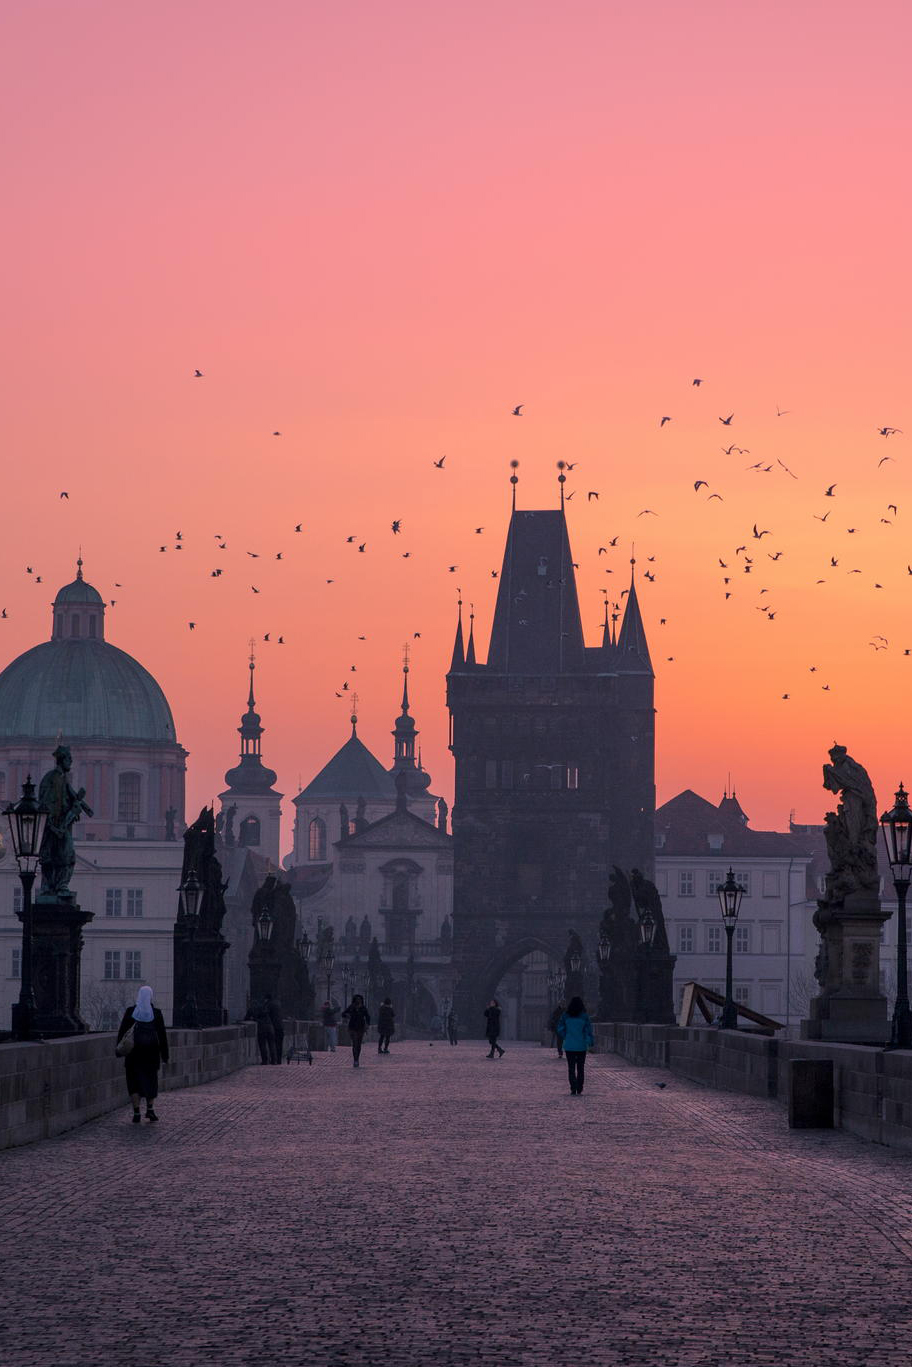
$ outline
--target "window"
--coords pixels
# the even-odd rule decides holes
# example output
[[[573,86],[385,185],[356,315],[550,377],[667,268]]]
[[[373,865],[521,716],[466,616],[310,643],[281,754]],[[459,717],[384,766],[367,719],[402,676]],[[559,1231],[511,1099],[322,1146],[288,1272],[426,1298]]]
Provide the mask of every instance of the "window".
[[[707,872],[707,896],[717,896],[719,886],[726,881],[727,873],[718,868]]]
[[[23,904],[23,893],[21,884],[18,883],[13,886],[13,914],[17,916],[21,915]]]
[[[747,1005],[749,1002],[750,986],[746,984],[734,985],[733,992],[733,1000],[738,1004]]]
[[[766,922],[761,924],[761,950],[763,954],[780,954],[780,924],[775,922]]]
[[[656,832],[654,838],[654,846],[657,851],[664,848],[666,841],[666,832]]]
[[[501,786],[505,789],[511,789],[513,786],[513,760],[505,760],[501,762]]]
[[[259,845],[261,836],[260,820],[256,817],[248,814],[241,823],[239,830],[239,846],[248,847]]]
[[[109,917],[120,917],[122,914],[122,889],[108,888],[105,894],[105,915]]]
[[[143,913],[143,889],[139,888],[130,888],[126,890],[127,896],[127,902],[126,913],[128,917],[142,917]]]
[[[140,821],[140,809],[141,777],[139,773],[130,772],[119,775],[118,783],[118,822],[134,823]]]
[[[88,619],[89,635],[90,638],[96,638],[96,619],[94,615]]]
[[[718,953],[722,952],[723,946],[723,927],[720,925],[709,925],[706,930],[706,952],[711,953]]]
[[[11,949],[10,968],[10,977],[16,979],[21,979],[21,947],[15,947]]]
[[[579,786],[579,770],[578,765],[572,764],[567,766],[566,773],[566,785],[569,790],[576,790]]]
[[[734,940],[734,949],[737,954],[746,954],[751,952],[751,941],[750,926],[746,924],[736,925]]]
[[[780,875],[778,870],[764,870],[762,876],[762,893],[763,897],[777,898],[780,893]]]
[[[489,759],[485,761],[485,789],[495,789],[497,785],[497,761]]]
[[[678,953],[694,953],[694,927],[689,925],[680,925],[678,929]]]
[[[690,870],[681,870],[678,876],[678,895],[682,897],[692,897],[694,894],[694,873]]]
[[[741,870],[734,870],[734,876],[735,880],[744,891],[745,896],[751,896],[751,875],[749,871]]]
[[[71,618],[71,637],[79,637],[80,633],[80,619],[78,614],[74,614]]]
[[[312,861],[324,861],[326,856],[326,828],[325,823],[320,817],[314,817],[309,824],[308,833],[308,858]]]
[[[724,835],[716,833],[709,833],[707,839],[710,851],[717,853],[722,851],[724,844]]]
[[[141,962],[141,951],[136,950],[132,951],[129,950],[125,952],[125,970],[124,975],[127,980],[136,980],[141,979],[142,975]]]
[[[121,952],[118,950],[106,950],[104,953],[104,980],[111,980],[119,979],[121,975]]]

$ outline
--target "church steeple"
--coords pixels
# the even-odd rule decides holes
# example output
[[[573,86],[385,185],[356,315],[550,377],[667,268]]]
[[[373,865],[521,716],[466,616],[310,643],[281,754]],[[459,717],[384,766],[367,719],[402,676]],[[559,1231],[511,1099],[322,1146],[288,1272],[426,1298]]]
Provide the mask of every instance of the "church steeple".
[[[247,709],[242,716],[238,731],[241,737],[240,764],[226,772],[225,781],[234,793],[261,793],[271,789],[276,780],[277,774],[263,765],[261,754],[261,738],[264,729],[259,715],[255,709],[254,679],[255,669],[255,656],[252,641],[249,662],[249,687]]]
[[[638,603],[634,578],[636,560],[631,557],[631,580],[622,624],[617,640],[617,667],[620,672],[653,674],[645,631]]]
[[[470,625],[468,642],[466,652],[465,662],[467,667],[474,667],[476,663],[476,659],[474,639],[474,605],[472,603],[470,613]]]
[[[408,692],[409,658],[410,649],[407,642],[403,648],[403,689],[400,713],[395,722],[392,733],[394,740],[394,758],[390,773],[395,780],[400,774],[404,775],[409,795],[422,795],[430,785],[430,776],[424,772],[416,756],[416,740],[418,733],[415,722],[411,716]]]

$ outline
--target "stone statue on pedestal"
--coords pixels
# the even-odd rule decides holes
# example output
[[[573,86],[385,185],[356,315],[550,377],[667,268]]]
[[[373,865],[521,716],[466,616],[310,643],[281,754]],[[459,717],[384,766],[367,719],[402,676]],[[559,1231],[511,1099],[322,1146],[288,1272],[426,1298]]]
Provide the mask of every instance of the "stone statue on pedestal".
[[[71,829],[84,812],[88,817],[94,814],[84,800],[86,789],[73,790],[68,777],[73,763],[69,746],[60,745],[54,752],[55,768],[44,775],[39,786],[39,801],[49,812],[39,853],[42,878],[39,898],[50,901],[74,901],[74,895],[68,887],[75,864],[75,851]]]
[[[825,815],[825,836],[830,865],[824,897],[820,899],[813,920],[821,938],[814,971],[821,992],[810,1003],[810,1018],[802,1023],[802,1037],[853,1043],[883,1044],[888,1035],[886,1001],[879,984],[880,933],[888,914],[881,909],[877,848],[878,819],[875,794],[866,770],[848,754],[846,747],[834,744],[829,753],[830,763],[823,765],[823,787],[841,797],[836,811]]]

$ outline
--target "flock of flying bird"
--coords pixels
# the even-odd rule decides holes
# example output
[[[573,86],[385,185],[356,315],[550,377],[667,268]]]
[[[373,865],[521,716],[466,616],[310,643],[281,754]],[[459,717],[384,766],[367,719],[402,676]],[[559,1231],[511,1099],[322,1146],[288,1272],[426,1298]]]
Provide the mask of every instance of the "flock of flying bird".
[[[754,582],[767,562],[775,566],[786,555],[782,549],[765,550],[764,538],[773,536],[772,530],[754,521],[750,533],[726,556],[717,556],[725,602],[734,597],[736,577],[754,576]],[[750,474],[772,475],[777,467],[796,482],[800,477],[777,456],[774,461],[759,460],[744,467]],[[756,591],[760,601],[754,605],[771,622],[776,622],[779,610],[769,596],[773,591],[766,585]],[[705,502],[724,502],[724,495],[711,487],[708,480],[700,477],[692,482],[694,494],[706,489]],[[268,555],[244,548],[252,570],[258,560],[281,562],[285,560],[285,551],[273,551]],[[183,531],[177,529],[171,541],[159,544],[158,553],[183,552],[185,544]],[[573,473],[578,461],[559,461],[563,502],[571,502],[578,490],[564,491],[565,471]],[[344,544],[355,548],[355,554],[368,555],[368,540],[354,533],[346,535]],[[742,457],[752,454],[750,449],[733,442],[720,448],[726,457]],[[880,523],[890,527],[899,513],[898,503],[892,502],[886,505]],[[882,424],[874,430],[885,440],[902,434],[902,428]],[[270,631],[262,636],[263,643],[285,645],[287,636]],[[226,535],[214,533],[215,549],[219,556],[229,551]],[[619,534],[598,547],[598,556],[606,555],[618,546]],[[882,635],[876,635],[869,643],[875,651],[888,650],[889,640]],[[447,454],[431,460],[432,468],[443,474],[447,471]],[[396,538],[402,534],[404,519],[394,518],[388,531]],[[736,416],[733,410],[726,416],[718,415],[718,423],[731,430]],[[821,498],[837,499],[838,481],[823,489]],[[210,579],[220,580],[226,571],[222,562],[209,570]],[[521,402],[509,410],[512,417],[524,419],[526,404]],[[586,504],[598,503],[600,490],[586,489]],[[833,508],[823,513],[813,513],[814,520],[828,524]],[[828,570],[840,569],[840,557],[830,552]],[[608,607],[620,612],[620,603],[612,601],[608,590],[602,589]],[[351,691],[347,678],[336,691],[335,696],[341,698]],[[673,422],[672,415],[662,414],[659,420],[660,431]],[[652,508],[643,508],[636,517],[658,517],[658,512]],[[29,565],[25,570],[37,585],[44,581]],[[306,531],[303,522],[293,523],[293,534],[302,535]],[[642,578],[653,584],[657,575],[647,568]],[[878,459],[877,469],[894,459],[889,453]],[[776,418],[785,418],[792,410],[783,410],[776,404]],[[259,584],[251,583],[248,588],[254,596],[262,592]],[[459,564],[447,564],[446,573],[457,574]],[[397,552],[404,561],[412,558],[411,550]],[[691,380],[692,387],[701,387],[705,382],[702,377]],[[863,571],[853,566],[843,572],[858,576]],[[859,528],[852,526],[845,528],[847,535],[857,535]],[[204,371],[194,369],[193,379],[204,379]],[[197,620],[186,623],[191,633],[197,629]],[[476,526],[473,534],[482,536],[486,527]],[[69,502],[69,491],[61,491],[59,497]],[[0,619],[8,618],[7,608],[0,609]],[[282,438],[281,430],[272,430],[273,438]],[[490,577],[497,580],[498,569],[490,569]],[[874,580],[874,589],[883,589],[883,583]],[[829,683],[820,685],[823,692],[831,691]],[[328,586],[336,582],[332,576],[324,580]],[[356,664],[350,664],[349,674],[357,672]],[[790,700],[791,692],[781,694],[782,700]],[[657,557],[649,555],[647,562],[654,565]],[[912,649],[903,649],[903,655],[912,656]],[[809,672],[817,673],[817,665],[810,665]],[[422,633],[415,631],[412,639],[420,639]],[[815,583],[824,584],[828,579],[821,577]],[[367,638],[361,634],[356,640],[363,643]],[[667,662],[674,662],[675,656],[665,656]],[[912,564],[908,564],[907,573],[912,577]]]

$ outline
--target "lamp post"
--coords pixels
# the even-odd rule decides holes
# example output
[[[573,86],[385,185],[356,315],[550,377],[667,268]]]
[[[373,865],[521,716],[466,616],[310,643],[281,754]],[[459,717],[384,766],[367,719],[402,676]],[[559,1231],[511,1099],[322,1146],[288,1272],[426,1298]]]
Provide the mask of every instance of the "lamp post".
[[[187,936],[186,971],[187,992],[183,1014],[182,1026],[186,1029],[199,1029],[199,1023],[195,989],[195,936],[199,921],[199,907],[202,893],[202,889],[195,871],[191,869],[179,888],[180,902],[180,914]]]
[[[32,978],[32,891],[38,865],[38,858],[48,814],[47,810],[36,800],[34,785],[28,775],[19,802],[9,805],[4,812],[9,824],[12,847],[17,862],[23,893],[22,924],[21,979],[19,999],[12,1012],[12,1032],[15,1039],[25,1041],[31,1038],[33,1021],[36,1009]]]
[[[273,926],[273,919],[268,910],[264,907],[256,921],[257,937],[260,944],[268,944],[271,938]]]
[[[326,998],[331,1004],[332,998],[332,976],[335,957],[333,952],[329,951],[321,956],[318,966],[318,971],[326,977]]]
[[[733,938],[744,890],[734,879],[733,871],[730,866],[727,879],[717,889],[720,907],[727,938],[726,979],[726,995],[720,1024],[723,1029],[737,1029],[737,1010],[733,999],[732,976],[732,962]]]
[[[897,987],[892,1022],[891,1044],[895,1048],[907,1049],[912,1047],[912,1013],[909,1002],[908,983],[906,900],[912,874],[912,816],[904,786],[899,784],[894,807],[879,817],[898,902],[897,941]]]

